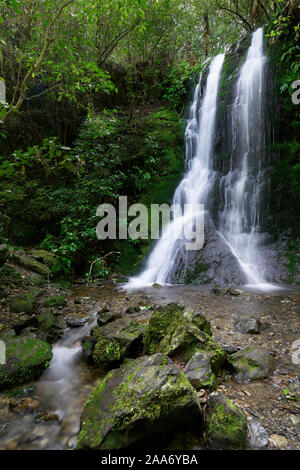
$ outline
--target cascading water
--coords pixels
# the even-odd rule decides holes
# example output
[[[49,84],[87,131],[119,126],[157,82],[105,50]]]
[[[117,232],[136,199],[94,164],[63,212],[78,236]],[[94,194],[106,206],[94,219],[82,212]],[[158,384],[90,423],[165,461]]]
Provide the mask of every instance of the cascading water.
[[[214,172],[212,168],[213,141],[216,117],[218,90],[224,58],[224,54],[220,54],[212,61],[207,79],[206,89],[202,104],[199,109],[200,92],[202,73],[195,91],[193,102],[191,106],[185,134],[187,171],[175,192],[173,202],[187,208],[181,216],[174,215],[174,219],[164,230],[161,238],[157,243],[149,257],[146,268],[138,277],[132,278],[126,288],[150,285],[155,282],[164,283],[169,281],[169,277],[172,272],[177,255],[181,252],[186,241],[183,233],[188,233],[185,229],[187,224],[191,226],[198,215],[197,204],[204,204],[213,187],[214,177]],[[167,232],[171,237],[165,236]]]
[[[267,162],[265,152],[266,145],[265,136],[265,70],[267,59],[263,51],[263,29],[259,28],[253,35],[251,45],[248,51],[246,60],[240,72],[236,87],[231,119],[232,150],[229,172],[220,179],[220,190],[221,198],[224,202],[224,206],[219,215],[221,233],[232,252],[239,262],[246,276],[248,283],[262,287],[272,287],[266,283],[264,275],[264,262],[261,252],[261,247],[264,241],[264,236],[260,231],[262,222],[261,218],[262,196],[266,181],[265,172]]]
[[[262,253],[266,236],[262,231],[262,221],[266,218],[264,197],[268,174],[268,160],[266,152],[265,89],[267,60],[263,50],[263,28],[259,28],[253,35],[246,59],[240,70],[234,93],[234,99],[228,115],[230,120],[230,168],[224,173],[217,171],[214,150],[218,92],[224,58],[223,54],[218,55],[212,62],[209,69],[204,96],[201,102],[202,74],[196,87],[193,102],[190,108],[185,134],[186,156],[186,172],[174,195],[173,204],[188,205],[183,215],[174,216],[173,220],[163,231],[161,239],[157,242],[147,261],[146,269],[137,277],[131,278],[125,288],[132,288],[159,283],[185,282],[186,274],[201,265],[205,270],[209,263],[214,265],[202,283],[216,278],[218,282],[240,284],[246,283],[262,290],[272,290],[275,286],[267,283],[265,273],[265,258]],[[202,255],[196,252],[186,252],[186,226],[192,227],[200,213],[197,204],[204,204],[206,209],[205,234],[206,246]],[[172,238],[164,235],[172,233]],[[212,209],[210,215],[207,210]]]

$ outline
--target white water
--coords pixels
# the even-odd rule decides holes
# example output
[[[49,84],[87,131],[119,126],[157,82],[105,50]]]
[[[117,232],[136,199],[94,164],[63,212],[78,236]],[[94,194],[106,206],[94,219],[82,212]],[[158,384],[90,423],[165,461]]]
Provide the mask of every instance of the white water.
[[[241,68],[235,90],[234,101],[231,112],[231,128],[232,148],[229,172],[220,178],[219,191],[221,211],[219,213],[219,235],[228,246],[241,267],[247,280],[247,286],[266,291],[279,288],[267,282],[262,252],[265,236],[261,231],[261,209],[266,178],[266,141],[264,107],[265,109],[265,71],[267,60],[263,50],[264,29],[260,28],[253,35],[245,62]],[[215,125],[219,85],[224,57],[222,53],[212,61],[209,71],[204,98],[200,106],[201,75],[195,91],[193,102],[190,108],[185,135],[187,171],[175,192],[173,204],[189,204],[190,208],[182,217],[176,217],[164,230],[161,239],[157,242],[148,259],[145,270],[137,277],[131,278],[125,288],[134,288],[151,285],[155,283],[163,284],[172,281],[171,273],[176,270],[176,259],[183,254],[183,244],[187,241],[182,235],[188,223],[192,228],[198,215],[196,205],[207,203],[215,188],[216,174],[213,169]],[[166,239],[165,233],[173,233],[172,239]]]
[[[193,102],[191,106],[185,133],[186,153],[187,171],[175,192],[172,204],[179,204],[182,208],[185,203],[187,208],[182,216],[174,216],[172,222],[164,230],[161,238],[156,244],[147,261],[146,269],[137,277],[131,278],[125,288],[133,288],[150,285],[154,283],[168,283],[168,276],[172,271],[177,252],[181,250],[183,244],[186,240],[183,234],[188,232],[185,228],[187,224],[192,228],[196,218],[200,215],[197,208],[197,204],[204,204],[213,186],[214,174],[212,167],[213,141],[216,117],[218,90],[224,58],[224,54],[220,54],[212,61],[207,79],[205,95],[202,103],[199,108],[200,92],[202,74],[200,75],[199,82],[195,90]],[[171,238],[165,235],[172,234]]]
[[[264,241],[264,235],[260,232],[261,220],[260,210],[265,182],[264,170],[265,166],[265,121],[264,117],[265,77],[265,69],[267,61],[263,51],[263,29],[259,28],[253,35],[251,45],[248,51],[246,60],[240,72],[235,91],[235,98],[232,113],[232,150],[230,166],[230,171],[221,179],[220,190],[225,201],[224,208],[220,215],[220,232],[245,273],[249,285],[265,290],[274,287],[266,282],[264,270],[264,260],[261,254],[261,247]]]

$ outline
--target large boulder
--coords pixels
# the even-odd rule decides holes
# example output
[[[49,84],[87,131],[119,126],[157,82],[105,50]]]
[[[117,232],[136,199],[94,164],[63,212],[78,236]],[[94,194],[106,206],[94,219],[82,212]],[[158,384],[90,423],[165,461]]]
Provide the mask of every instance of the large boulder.
[[[268,351],[251,346],[247,346],[238,352],[229,356],[228,357],[228,361],[233,369],[234,376],[238,382],[249,381],[270,377],[273,374],[275,366],[275,360]]]
[[[212,351],[217,353],[221,356],[225,356],[225,352],[215,344],[211,338],[211,329],[210,322],[200,313],[177,304],[172,303],[165,306],[159,306],[152,314],[146,329],[145,338],[145,354],[153,354],[159,352],[166,354],[170,357],[185,363],[188,362],[196,351],[203,350]]]
[[[103,327],[93,329],[93,336],[96,340],[93,356],[95,363],[100,364],[108,364],[122,361],[126,357],[136,357],[142,350],[142,341],[146,326],[137,322],[127,318],[120,318],[109,323]]]
[[[5,339],[6,355],[6,363],[1,365],[0,366],[0,389],[11,387],[39,377],[48,365],[52,357],[52,350],[50,345],[34,336],[26,335],[15,337],[9,337]]]
[[[218,373],[226,358],[226,354],[221,350],[217,349],[213,351],[197,351],[186,365],[183,371],[190,382],[195,389],[206,388],[212,389],[216,388],[217,382],[216,378]]]
[[[31,313],[33,310],[35,306],[35,299],[33,295],[29,293],[23,293],[12,298],[9,305],[10,307],[10,311],[14,313]]]
[[[5,244],[1,244],[0,247],[0,266],[1,268],[6,261],[8,257],[9,253],[9,249],[7,245]]]
[[[202,417],[195,393],[185,376],[172,362],[165,354],[156,354],[148,357],[146,356],[127,363],[120,368],[112,371],[94,388],[81,416],[81,424],[77,449],[114,449],[123,448],[143,439],[184,429],[201,428]]]
[[[244,448],[246,444],[247,428],[247,420],[243,414],[225,395],[220,392],[214,392],[210,397],[208,401],[205,413],[205,442],[207,447],[214,449],[239,449]]]
[[[177,240],[174,249],[175,256],[173,268],[167,277],[166,282],[173,283],[196,284],[219,283],[223,285],[243,285],[247,280],[243,271],[236,258],[231,251],[223,236],[218,232],[209,212],[206,210],[204,220],[204,244],[202,249],[190,250],[186,250],[185,244],[185,240]]]

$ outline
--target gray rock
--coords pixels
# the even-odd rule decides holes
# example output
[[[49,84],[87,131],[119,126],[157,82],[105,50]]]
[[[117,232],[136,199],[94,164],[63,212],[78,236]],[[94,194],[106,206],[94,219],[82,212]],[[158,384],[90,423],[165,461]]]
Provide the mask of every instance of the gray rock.
[[[235,317],[233,321],[233,328],[234,330],[243,334],[259,334],[262,325],[259,319],[254,317]]]
[[[102,313],[101,313],[97,319],[97,323],[99,326],[103,326],[109,323],[122,317],[121,313],[120,312],[106,311]]]
[[[275,361],[268,351],[249,346],[232,355],[227,358],[228,363],[232,366],[236,380],[240,382],[246,381],[250,381],[258,379],[266,378],[270,377],[273,373],[275,368]]]
[[[125,448],[143,439],[148,439],[153,436],[192,428],[201,429],[202,415],[194,390],[184,375],[165,354],[156,354],[152,356],[145,356],[133,361],[128,361],[122,368],[113,370],[94,388],[81,416],[81,426],[78,440],[77,449],[95,449],[100,450]]]
[[[70,318],[66,318],[66,322],[69,327],[72,328],[78,328],[83,326],[87,323],[88,319],[86,317],[82,318],[74,317],[68,317]]]
[[[216,356],[215,352],[209,351],[197,351],[190,360],[185,367],[183,371],[190,382],[194,388],[198,389],[203,388],[207,388],[214,389],[216,386],[216,375],[221,366],[225,359],[225,355],[223,356],[221,362],[219,355]]]
[[[217,231],[215,226],[208,211],[205,213],[204,240],[204,245],[202,249],[198,250],[186,250],[184,245],[178,240],[174,248],[174,253],[176,250],[176,257],[173,269],[166,281],[172,283],[187,283],[204,284],[213,282],[225,285],[242,285],[246,283],[246,278],[237,260],[224,240]]]

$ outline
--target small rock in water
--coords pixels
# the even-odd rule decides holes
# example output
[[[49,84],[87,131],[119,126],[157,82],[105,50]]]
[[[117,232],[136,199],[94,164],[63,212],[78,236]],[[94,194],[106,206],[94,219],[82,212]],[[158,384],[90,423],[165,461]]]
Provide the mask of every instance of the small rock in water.
[[[255,449],[256,448],[262,448],[267,446],[269,441],[268,434],[266,430],[261,424],[257,418],[253,418],[249,424],[250,443],[250,447]]]
[[[222,346],[222,349],[227,352],[228,355],[233,354],[238,351],[237,347],[232,346],[230,345],[229,345]]]
[[[76,328],[84,326],[87,322],[89,320],[85,317],[83,318],[79,318],[74,317],[70,318],[66,318],[66,322],[69,327],[72,328]]]
[[[159,285],[161,284],[156,283],[152,284],[152,287],[155,288],[160,288],[163,286]]]
[[[254,317],[235,317],[233,321],[233,326],[234,330],[243,334],[259,334],[261,327],[261,323],[259,319]]]
[[[272,434],[270,437],[269,442],[272,446],[278,448],[278,449],[282,449],[286,447],[288,444],[288,442],[285,436],[280,435],[276,434]]]

